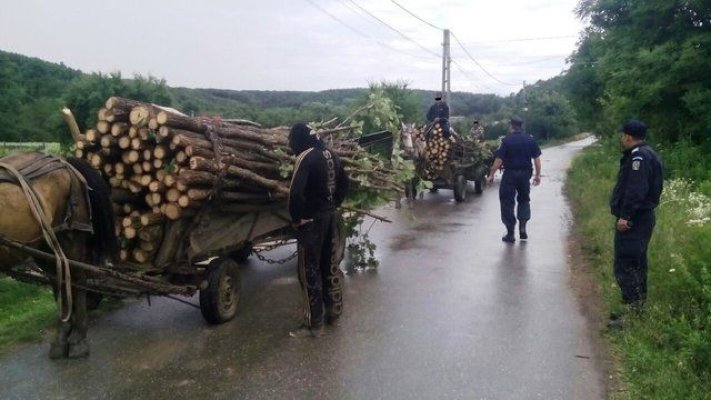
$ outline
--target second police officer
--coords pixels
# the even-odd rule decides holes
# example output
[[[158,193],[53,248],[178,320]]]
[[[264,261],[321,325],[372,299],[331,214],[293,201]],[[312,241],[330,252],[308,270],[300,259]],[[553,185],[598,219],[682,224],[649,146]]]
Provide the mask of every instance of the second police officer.
[[[532,136],[523,132],[523,120],[515,116],[510,119],[510,134],[504,137],[500,146],[496,153],[496,158],[487,178],[488,183],[493,182],[495,172],[503,166],[504,171],[499,190],[501,213],[501,219],[506,228],[506,233],[502,238],[503,242],[514,243],[516,239],[514,235],[517,219],[519,223],[519,233],[522,240],[528,240],[527,221],[531,218],[530,199],[530,180],[533,175],[534,185],[540,184],[541,175],[540,148]],[[535,166],[535,176],[533,173],[532,159]]]

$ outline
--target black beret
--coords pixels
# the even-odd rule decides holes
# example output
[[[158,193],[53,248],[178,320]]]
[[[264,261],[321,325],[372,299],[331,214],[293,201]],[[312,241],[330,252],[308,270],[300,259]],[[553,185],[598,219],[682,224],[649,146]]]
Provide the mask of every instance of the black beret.
[[[510,119],[510,124],[515,127],[521,127],[523,124],[523,119],[517,116],[512,116]]]

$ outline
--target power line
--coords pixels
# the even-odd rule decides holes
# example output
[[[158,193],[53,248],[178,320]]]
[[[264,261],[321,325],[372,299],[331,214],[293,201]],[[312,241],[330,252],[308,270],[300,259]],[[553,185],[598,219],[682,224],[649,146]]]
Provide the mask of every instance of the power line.
[[[431,23],[415,14],[394,0],[391,0],[391,2],[413,17],[424,23],[429,26],[437,30],[442,31],[443,29]]]
[[[561,35],[559,36],[537,37],[520,38],[510,39],[504,39],[485,41],[481,41],[469,42],[466,44],[471,45],[484,44],[497,43],[520,42],[531,41],[554,40],[560,39],[564,39],[577,37],[577,35]]]
[[[452,31],[452,36],[462,49],[469,58],[488,76],[497,82],[504,85],[513,86],[519,86],[518,84],[514,84],[502,81],[496,77],[484,68],[470,53],[464,46],[460,41],[456,35]]]
[[[428,53],[438,58],[440,57],[440,55],[432,51],[406,35],[397,29],[393,27],[369,11],[358,4],[353,0],[347,0],[361,10],[387,27],[391,30],[395,32],[403,38],[413,43]]]
[[[564,59],[568,57],[568,55],[559,55],[555,56],[551,56],[542,58],[540,58],[533,60],[520,62],[508,64],[499,64],[500,67],[505,67],[518,66],[535,64],[548,61]]]
[[[429,59],[422,56],[408,53],[401,50],[388,45],[370,36],[358,29],[352,26],[341,19],[335,15],[311,0],[304,0],[320,11],[358,35],[364,38],[375,41],[379,45],[390,50],[412,57],[422,59]]]

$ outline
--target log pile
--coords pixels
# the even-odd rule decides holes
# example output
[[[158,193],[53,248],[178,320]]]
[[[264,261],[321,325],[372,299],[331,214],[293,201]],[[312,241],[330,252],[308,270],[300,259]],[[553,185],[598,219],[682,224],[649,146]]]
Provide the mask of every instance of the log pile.
[[[95,127],[86,131],[76,143],[75,156],[86,160],[103,175],[112,188],[115,209],[122,240],[121,260],[150,265],[160,249],[166,231],[165,222],[193,217],[201,208],[209,204],[250,205],[252,210],[257,205],[284,200],[288,195],[290,176],[296,158],[288,150],[288,128],[266,129],[251,121],[192,118],[172,109],[123,98],[110,97],[98,113],[98,121]],[[367,153],[352,140],[333,140],[328,145],[342,160],[344,165],[361,190],[387,190],[402,191],[402,187],[392,179],[392,175],[386,168],[370,166]]]
[[[429,132],[425,129],[422,129],[417,132],[416,139],[426,144],[424,154],[424,178],[431,180],[443,175],[449,175],[445,169],[451,161],[458,161],[465,164],[485,163],[491,161],[492,157],[492,150],[488,148],[483,144],[477,141],[472,140],[460,139],[454,141],[444,136],[443,129],[439,123],[435,123]]]
[[[428,169],[432,170],[433,172],[440,171],[446,166],[449,160],[452,143],[450,139],[444,136],[444,132],[442,127],[439,123],[435,123],[432,127],[427,136],[424,130],[419,131],[417,139],[426,143],[425,153],[425,157],[427,161]]]

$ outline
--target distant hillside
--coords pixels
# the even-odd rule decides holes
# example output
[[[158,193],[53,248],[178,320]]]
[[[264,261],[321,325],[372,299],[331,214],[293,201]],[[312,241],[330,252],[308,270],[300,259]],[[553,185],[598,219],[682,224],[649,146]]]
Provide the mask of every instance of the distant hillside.
[[[347,115],[354,104],[368,94],[368,88],[336,89],[316,92],[296,91],[273,91],[173,88],[167,86],[166,82],[157,78],[137,76],[132,79],[124,79],[119,73],[109,74],[87,74],[63,65],[12,53],[0,51],[0,117],[3,122],[0,126],[0,141],[48,141],[67,140],[66,131],[58,111],[66,104],[74,111],[80,126],[84,127],[94,124],[96,111],[101,105],[102,100],[112,95],[119,95],[169,105],[189,114],[201,114],[252,119],[267,126],[287,125],[299,120],[308,121]],[[480,118],[501,111],[508,99],[497,96],[455,92],[451,104],[454,114]],[[431,91],[412,90],[420,101],[419,109],[408,107],[407,120],[422,120],[429,104],[433,101]]]
[[[61,98],[71,84],[81,78],[83,74],[79,71],[69,68],[62,64],[56,64],[43,61],[39,59],[0,51],[0,122],[0,141],[56,141],[57,128],[62,118],[57,110],[61,109],[62,103]]]

